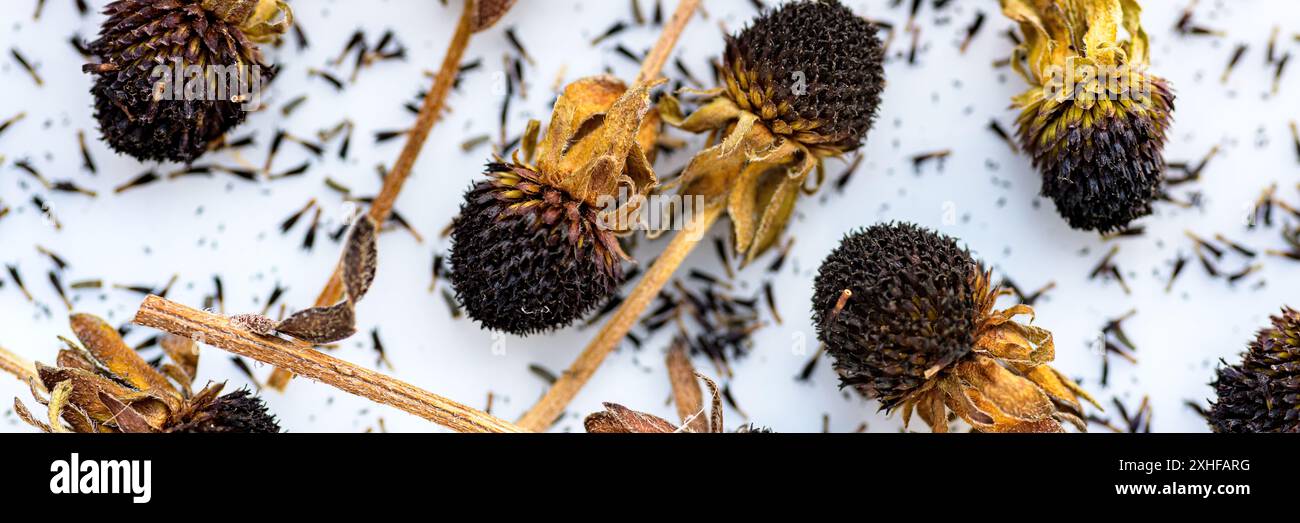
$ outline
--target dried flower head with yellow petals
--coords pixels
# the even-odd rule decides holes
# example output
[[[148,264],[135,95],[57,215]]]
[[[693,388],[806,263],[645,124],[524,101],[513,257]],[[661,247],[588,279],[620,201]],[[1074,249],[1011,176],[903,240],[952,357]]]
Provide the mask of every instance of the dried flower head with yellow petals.
[[[905,425],[914,411],[936,432],[947,432],[949,410],[981,432],[1060,432],[1064,421],[1086,431],[1079,398],[1097,404],[1082,388],[1046,364],[1055,359],[1052,335],[1046,330],[1014,321],[1015,316],[1034,314],[1026,304],[995,312],[995,301],[1008,292],[991,286],[989,273],[952,239],[911,224],[876,225],[848,235],[824,261],[815,280],[813,307],[819,338],[833,358],[842,382],[879,401],[886,412],[901,406]]]
[[[457,296],[469,315],[488,329],[523,335],[565,327],[605,303],[624,278],[622,263],[631,260],[619,246],[618,235],[631,231],[635,224],[623,217],[635,215],[641,201],[658,183],[651,164],[659,123],[657,115],[649,112],[651,83],[629,87],[611,76],[585,78],[568,85],[555,104],[550,125],[538,144],[540,122],[530,121],[520,149],[509,162],[499,158],[488,165],[487,178],[468,190],[452,232],[451,277]]]
[[[106,7],[107,20],[102,25],[99,38],[88,47],[100,62],[84,66],[85,71],[97,75],[92,91],[95,98],[95,112],[105,141],[115,150],[141,160],[192,162],[246,118],[250,103],[259,103],[264,85],[275,73],[265,65],[257,44],[271,41],[292,27],[292,11],[283,0],[116,0]],[[219,75],[211,69],[212,65],[223,67]],[[217,78],[211,85],[204,78]]]
[[[1058,211],[1073,228],[1107,233],[1126,227],[1131,221],[1151,214],[1153,201],[1161,194],[1166,168],[1163,151],[1171,121],[1175,97],[1167,81],[1146,71],[1149,59],[1148,38],[1140,23],[1141,7],[1136,0],[1001,0],[1004,14],[1019,23],[1025,39],[1013,55],[1012,66],[1032,87],[1014,99],[1014,106],[1021,111],[1017,122],[1019,142],[1043,177],[1042,194],[1054,201]],[[1120,29],[1127,33],[1128,40],[1120,40]]]
[[[220,396],[225,383],[212,383],[196,393],[192,391],[199,359],[198,347],[193,340],[167,335],[160,342],[169,362],[155,368],[124,342],[117,331],[97,317],[80,314],[71,317],[71,326],[80,344],[64,339],[66,347],[58,352],[56,368],[37,363],[31,384],[36,401],[47,407],[47,419],[39,420],[16,398],[14,404],[15,412],[26,422],[46,432],[107,433],[275,433],[280,431],[279,425],[260,399],[243,390]]]
[[[714,146],[696,156],[681,177],[683,195],[703,195],[710,204],[725,204],[735,232],[735,246],[747,263],[775,243],[784,229],[800,193],[814,193],[822,182],[821,160],[857,149],[873,125],[884,86],[883,47],[874,26],[835,0],[808,0],[789,3],[763,14],[737,36],[727,38],[722,73],[726,85],[704,93],[709,98],[693,114],[683,117],[677,99],[665,96],[659,107],[667,123],[691,132],[710,133]],[[806,182],[815,169],[818,173],[811,187]]]

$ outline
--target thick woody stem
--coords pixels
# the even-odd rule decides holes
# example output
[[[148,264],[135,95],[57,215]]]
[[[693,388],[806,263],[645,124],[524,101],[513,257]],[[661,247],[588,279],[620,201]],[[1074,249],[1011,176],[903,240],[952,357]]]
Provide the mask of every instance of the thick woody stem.
[[[33,363],[18,355],[0,347],[0,370],[11,374],[25,383],[36,378],[37,374],[35,367]]]
[[[537,404],[532,407],[518,422],[524,429],[541,432],[550,427],[600,366],[608,355],[624,338],[644,311],[671,278],[675,271],[719,217],[723,209],[722,204],[713,204],[692,219],[685,229],[677,232],[665,250],[648,270],[643,278],[575,361],[554,384]]]
[[[228,318],[193,309],[156,296],[148,296],[133,319],[135,324],[186,337],[264,363],[278,366],[311,379],[326,383],[346,392],[406,411],[458,432],[503,433],[526,431],[511,423],[398,380],[325,354],[308,347],[277,338],[262,336],[232,325]]]
[[[676,10],[662,32],[654,48],[650,51],[642,62],[642,66],[635,83],[647,82],[656,78],[665,65],[672,51],[685,28],[699,6],[701,0],[681,0]]]
[[[390,173],[386,176],[382,187],[369,209],[369,215],[379,224],[385,223],[390,216],[394,205],[420,154],[424,144],[432,129],[439,120],[447,97],[454,83],[465,51],[472,34],[472,23],[475,15],[474,0],[466,0],[465,7],[440,69],[435,78],[433,88],[425,97],[415,125],[408,135],[406,143]],[[343,297],[342,265],[337,264],[327,283],[319,295],[315,304],[321,307],[335,304]],[[282,391],[292,378],[292,373],[278,367],[268,380],[267,386]]]

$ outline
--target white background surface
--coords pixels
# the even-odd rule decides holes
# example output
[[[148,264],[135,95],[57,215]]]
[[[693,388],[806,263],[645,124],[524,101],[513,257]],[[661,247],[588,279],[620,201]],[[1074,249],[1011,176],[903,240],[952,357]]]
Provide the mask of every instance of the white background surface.
[[[1300,263],[1264,258],[1262,272],[1233,287],[1190,264],[1169,295],[1163,289],[1174,259],[1192,247],[1182,232],[1223,233],[1259,249],[1281,247],[1278,229],[1246,233],[1243,216],[1263,188],[1277,180],[1283,199],[1299,204],[1297,161],[1286,125],[1300,110],[1300,83],[1292,66],[1276,95],[1269,93],[1273,68],[1264,65],[1264,50],[1273,25],[1282,24],[1279,52],[1298,53],[1297,3],[1280,0],[1200,2],[1196,22],[1227,33],[1222,37],[1180,37],[1172,29],[1186,1],[1147,0],[1144,22],[1152,37],[1153,70],[1171,80],[1179,96],[1167,158],[1195,163],[1216,144],[1223,148],[1197,185],[1177,187],[1175,195],[1204,191],[1204,208],[1190,211],[1161,203],[1142,237],[1120,241],[1119,263],[1133,293],[1112,282],[1090,281],[1086,275],[1111,246],[1093,234],[1070,230],[1038,194],[1038,174],[986,128],[991,118],[1013,129],[1009,99],[1026,87],[1009,69],[991,66],[1011,52],[1006,22],[994,1],[956,0],[937,14],[929,1],[919,16],[922,46],[915,66],[904,59],[910,36],[900,34],[890,48],[884,104],[861,167],[843,194],[828,190],[801,203],[789,233],[797,236],[791,259],[774,283],[785,323],[760,330],[751,356],[736,363],[730,387],[749,420],[785,432],[820,431],[828,414],[830,431],[898,431],[902,423],[876,412],[877,404],[840,391],[827,359],[820,363],[810,383],[794,380],[816,346],[807,310],[816,266],[846,231],[881,220],[911,220],[958,237],[981,258],[1029,290],[1054,280],[1058,285],[1038,305],[1038,323],[1056,333],[1057,365],[1107,402],[1114,396],[1131,406],[1150,394],[1156,431],[1203,431],[1206,427],[1183,402],[1205,400],[1218,358],[1232,358],[1284,302],[1300,307]],[[0,137],[0,199],[15,210],[0,222],[0,263],[18,265],[39,304],[28,303],[8,279],[0,290],[0,344],[29,358],[51,361],[68,330],[65,310],[44,277],[51,264],[34,246],[48,247],[71,263],[64,282],[100,278],[112,283],[161,285],[174,273],[181,278],[169,297],[199,307],[215,273],[224,277],[227,313],[257,311],[277,281],[290,289],[284,299],[292,309],[311,304],[338,253],[322,229],[315,251],[300,249],[305,222],[283,237],[277,225],[313,196],[333,211],[340,199],[323,185],[327,174],[367,196],[379,189],[375,165],[393,163],[402,140],[374,144],[373,131],[407,128],[415,118],[401,106],[430,84],[424,73],[437,67],[459,10],[430,0],[292,1],[312,45],[303,53],[291,42],[267,55],[284,70],[273,86],[270,111],[253,115],[235,136],[256,132],[258,147],[245,150],[243,160],[260,165],[277,126],[306,137],[349,117],[358,124],[348,163],[337,160],[338,139],[330,143],[326,158],[299,179],[252,183],[222,175],[158,183],[117,195],[111,190],[152,166],[114,155],[98,142],[83,62],[66,40],[74,33],[90,38],[102,16],[78,16],[71,0],[49,0],[40,22],[30,18],[35,1],[10,0],[0,27],[0,120],[25,110],[28,117]],[[440,295],[427,292],[432,255],[449,247],[437,234],[456,213],[462,190],[479,176],[490,149],[460,150],[464,139],[497,132],[501,96],[492,89],[510,47],[503,31],[512,26],[537,62],[525,70],[529,98],[513,102],[508,133],[514,137],[531,117],[545,120],[557,75],[568,81],[610,68],[629,78],[637,67],[613,51],[617,42],[640,52],[652,45],[656,30],[639,26],[595,47],[589,41],[617,21],[631,19],[626,1],[524,0],[497,27],[473,39],[465,62],[481,58],[485,67],[468,74],[449,102],[454,112],[436,128],[397,207],[427,239],[422,245],[400,230],[381,237],[379,279],[359,309],[361,333],[334,354],[366,366],[376,364],[367,333],[378,326],[396,376],[481,409],[494,392],[494,414],[513,420],[541,395],[546,384],[527,369],[533,363],[559,373],[594,333],[578,328],[531,339],[506,338],[504,355],[492,355],[492,336],[468,320],[452,321]],[[608,400],[672,418],[661,337],[614,354],[574,402],[555,430],[581,430],[580,418]],[[263,394],[288,431],[361,431],[383,423],[389,431],[439,431],[431,423],[301,379],[284,392]],[[372,44],[388,28],[408,50],[407,61],[378,63],[340,93],[305,74],[308,67],[325,67],[359,26]],[[709,80],[708,60],[723,48],[718,24],[735,31],[756,13],[747,0],[706,0],[709,19],[695,18],[676,52],[699,79]],[[1132,308],[1139,313],[1125,325],[1139,350],[1137,366],[1113,358],[1110,388],[1098,387],[1097,329]],[[102,315],[115,325],[129,320],[142,297],[126,291],[74,292],[76,310]],[[13,165],[26,158],[50,179],[70,179],[100,192],[99,198],[48,193]],[[204,347],[200,378],[248,383],[222,350]],[[885,0],[846,1],[858,14],[904,26],[908,9]],[[99,175],[82,170],[76,130],[87,129]],[[33,193],[51,202],[64,229],[55,232],[30,204]],[[8,53],[16,47],[36,64],[47,85],[38,88]],[[721,274],[712,246],[705,244],[686,264]],[[986,24],[964,55],[958,47],[977,10],[987,14]],[[911,155],[952,148],[941,170],[932,162],[916,173]],[[1250,47],[1226,86],[1218,80],[1237,42]],[[275,165],[282,170],[308,159],[301,148],[286,143]],[[742,273],[746,294],[761,290],[766,260]],[[0,431],[28,431],[8,409],[0,409]],[[0,398],[29,398],[26,388],[0,379]],[[278,109],[303,91],[310,99],[287,120]],[[689,158],[686,151],[659,161],[662,172],[673,172]],[[241,159],[223,152],[199,163],[238,164]],[[955,206],[957,224],[944,224],[945,205]],[[655,244],[633,254],[643,262],[655,256]],[[729,428],[748,420],[728,408]],[[151,334],[137,328],[127,341],[137,343]],[[1224,269],[1233,272],[1246,262],[1233,259]],[[833,161],[827,171],[835,177],[843,167]]]

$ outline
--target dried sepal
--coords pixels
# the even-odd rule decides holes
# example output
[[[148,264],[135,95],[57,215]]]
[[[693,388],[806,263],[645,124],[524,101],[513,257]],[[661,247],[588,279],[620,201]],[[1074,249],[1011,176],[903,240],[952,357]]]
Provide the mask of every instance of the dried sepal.
[[[107,422],[115,426],[124,433],[152,433],[158,430],[138,412],[115,397],[102,391],[99,394],[99,399],[112,415]]]
[[[181,371],[187,383],[192,382],[196,377],[199,355],[198,345],[190,338],[170,334],[163,337],[160,342],[161,348],[177,369]]]
[[[702,391],[696,376],[696,372],[690,360],[687,350],[686,340],[680,337],[676,337],[668,351],[666,362],[670,383],[678,416],[686,430],[696,432],[708,432],[709,421],[696,415],[704,410]]]
[[[32,414],[26,407],[20,399],[14,397],[14,410],[20,419],[29,425],[36,428],[41,431],[47,433],[53,432],[53,428],[48,424],[35,418]]]
[[[724,433],[722,399],[718,386],[714,381],[692,369],[689,380],[695,385],[695,398],[688,397],[683,401],[678,392],[679,387],[686,388],[686,384],[678,382],[679,376],[672,376],[674,392],[679,401],[678,411],[682,419],[683,426],[679,427],[657,416],[635,411],[614,403],[604,403],[605,410],[588,416],[583,422],[588,433]],[[712,399],[711,408],[706,411],[699,396],[698,383],[693,383],[695,379],[703,380],[710,391]],[[675,365],[678,372],[683,370],[682,361],[670,363],[670,367]],[[669,362],[673,361],[672,353],[674,349],[670,348]],[[689,366],[689,360],[684,365]]]

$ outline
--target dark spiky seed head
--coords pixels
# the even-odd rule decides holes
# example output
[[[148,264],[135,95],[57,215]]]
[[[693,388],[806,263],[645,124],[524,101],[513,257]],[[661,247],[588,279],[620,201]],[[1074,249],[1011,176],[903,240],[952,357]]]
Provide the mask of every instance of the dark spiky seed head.
[[[793,136],[803,143],[822,145],[842,151],[857,149],[872,126],[884,87],[883,46],[873,25],[835,0],[810,0],[792,2],[765,13],[737,36],[728,38],[724,71],[728,95],[743,108],[760,116],[775,133]]]
[[[253,67],[257,67],[263,80],[269,80],[274,72],[264,66],[258,49],[235,24],[225,20],[238,17],[232,12],[224,18],[193,0],[115,0],[104,10],[108,17],[101,28],[99,39],[91,43],[89,49],[101,62],[87,66],[87,70],[97,75],[92,91],[95,99],[95,112],[104,140],[115,150],[143,161],[193,162],[229,130],[243,122],[246,116],[242,101],[232,101],[229,91],[225,100],[186,100],[173,89],[173,99],[155,100],[159,82],[167,78],[153,75],[156,67],[166,67],[173,71],[176,59],[184,65],[246,66],[244,78],[250,90],[257,79]],[[218,5],[248,5],[252,2],[213,2]],[[179,80],[183,86],[187,77]]]
[[[976,261],[951,238],[909,223],[875,225],[848,235],[824,261],[815,280],[813,310],[819,338],[833,358],[843,386],[852,385],[867,396],[879,399],[884,409],[891,409],[925,381],[926,370],[951,363],[971,352],[976,330],[976,308],[972,278],[980,270]],[[835,309],[845,289],[852,293],[837,314]]]
[[[1142,79],[1150,99],[1096,104],[1086,109],[1071,100],[1060,104],[1045,99],[1024,109],[1020,117],[1018,131],[1021,145],[1030,155],[1043,180],[1042,194],[1054,202],[1058,212],[1073,228],[1107,233],[1127,227],[1133,221],[1151,214],[1153,201],[1160,195],[1166,170],[1163,151],[1174,108],[1174,95],[1166,81],[1158,77],[1148,76]]]
[[[569,196],[564,190],[542,184],[536,174],[524,167],[490,163],[487,180],[477,183],[467,193],[453,228],[450,277],[458,299],[470,316],[489,329],[521,336],[565,327],[605,303],[623,280],[623,254],[613,233],[599,225],[595,209]]]
[[[1272,318],[1270,327],[1260,331],[1239,364],[1221,367],[1213,384],[1218,397],[1208,413],[1208,421],[1213,431],[1221,433],[1267,433],[1271,432],[1300,433],[1300,313],[1287,307],[1281,314]]]
[[[193,414],[189,419],[169,429],[169,432],[180,433],[279,433],[281,429],[276,419],[269,411],[261,398],[253,395],[245,388],[235,392],[219,397]]]

